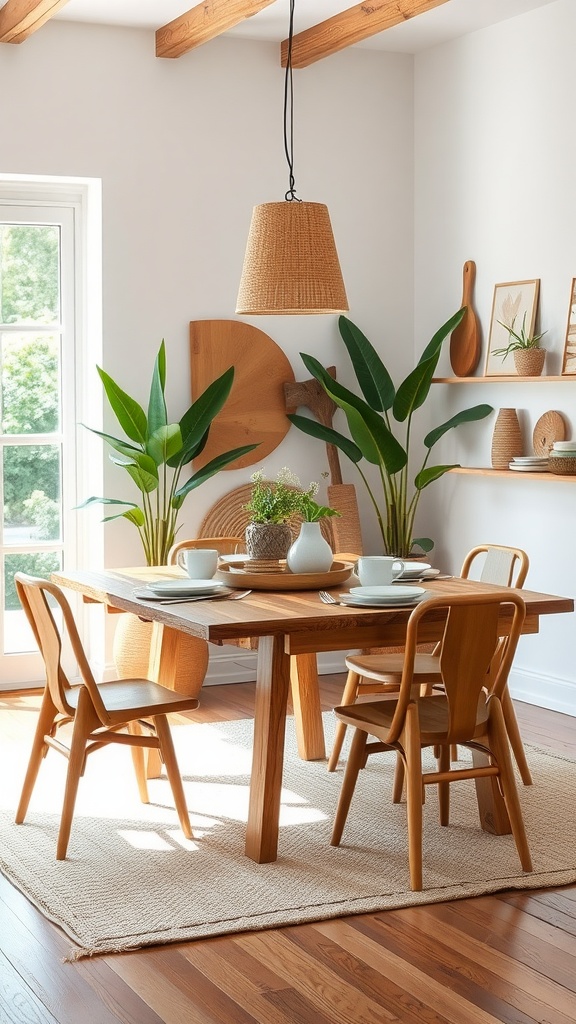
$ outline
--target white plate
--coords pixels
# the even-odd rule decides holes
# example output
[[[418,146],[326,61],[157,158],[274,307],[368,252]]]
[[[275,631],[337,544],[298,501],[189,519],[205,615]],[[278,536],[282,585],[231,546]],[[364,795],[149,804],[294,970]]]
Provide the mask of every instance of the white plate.
[[[219,555],[219,561],[222,563],[226,563],[232,565],[236,563],[244,562],[248,559],[248,555],[245,553],[237,553],[233,554]]]
[[[431,569],[431,565],[428,563],[409,561],[411,562],[405,563],[405,568],[399,579],[406,579],[413,576],[421,576],[427,571]]]
[[[512,463],[510,463],[509,467],[511,470],[523,472],[544,472],[548,471],[548,464],[546,460],[546,464],[536,465],[533,464],[529,465],[519,465]]]
[[[416,596],[421,596],[426,592],[424,588],[411,586],[400,586],[397,584],[389,586],[357,587],[350,588],[349,595],[360,600],[368,599],[389,600],[395,601],[410,599]]]
[[[514,457],[512,460],[513,463],[519,465],[529,465],[542,464],[548,462],[548,457]]]
[[[350,593],[346,593],[339,595],[340,603],[348,606],[363,607],[396,608],[413,605],[419,602],[422,598],[425,591],[421,593],[417,593],[410,598],[403,597],[397,600],[390,598],[380,598],[376,597],[368,598],[362,598],[355,596]],[[411,588],[415,591],[418,588]]]
[[[216,581],[212,579],[203,580],[181,579],[175,579],[152,582],[148,583],[146,589],[159,596],[175,595],[182,596],[189,596],[215,593],[226,585],[221,581]]]

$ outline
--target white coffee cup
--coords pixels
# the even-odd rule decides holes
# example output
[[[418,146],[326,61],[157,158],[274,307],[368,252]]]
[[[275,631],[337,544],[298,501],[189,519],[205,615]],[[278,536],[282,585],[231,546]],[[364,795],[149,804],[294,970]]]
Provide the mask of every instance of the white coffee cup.
[[[185,569],[189,577],[193,579],[211,579],[217,570],[219,553],[216,549],[183,549],[178,552],[178,565]]]
[[[362,586],[388,586],[404,572],[405,564],[401,559],[397,559],[391,556],[362,556],[358,561],[356,571]]]

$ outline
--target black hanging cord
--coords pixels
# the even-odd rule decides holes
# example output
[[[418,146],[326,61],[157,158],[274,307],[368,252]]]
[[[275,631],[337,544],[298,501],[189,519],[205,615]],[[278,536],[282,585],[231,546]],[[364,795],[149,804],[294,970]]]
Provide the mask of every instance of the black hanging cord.
[[[289,29],[284,89],[284,106],[283,110],[284,130],[284,148],[289,171],[289,187],[285,195],[285,201],[292,201],[301,202],[296,193],[294,173],[294,131],[293,98],[292,48],[294,12],[295,0],[290,0]]]

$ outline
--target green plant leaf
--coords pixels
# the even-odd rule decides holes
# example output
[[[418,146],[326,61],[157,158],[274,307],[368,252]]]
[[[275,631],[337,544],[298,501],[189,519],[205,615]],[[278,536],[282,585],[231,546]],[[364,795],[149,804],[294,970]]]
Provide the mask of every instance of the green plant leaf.
[[[138,465],[132,464],[124,464],[124,467],[138,488],[143,493],[150,493],[158,488],[159,481],[157,468],[151,459],[149,460],[154,469],[154,473],[150,472]],[[118,462],[117,465],[123,465]]]
[[[219,471],[232,462],[258,447],[258,444],[250,444],[232,450],[216,457],[199,470],[177,490],[175,496],[184,498],[189,492],[214,475]]]
[[[182,437],[179,424],[169,424],[160,427],[151,435],[147,443],[146,448],[147,453],[152,459],[157,467],[168,462],[169,458],[182,452]]]
[[[395,395],[395,387],[387,370],[375,349],[359,328],[346,317],[342,316],[339,319],[339,327],[342,338],[347,349],[359,384],[367,403],[376,411],[386,411],[392,407]]]
[[[441,347],[446,337],[453,332],[456,327],[460,324],[467,310],[467,306],[464,306],[449,318],[449,320],[439,328],[425,348],[420,358],[419,362],[425,362],[435,354],[440,352]]]
[[[434,546],[434,541],[430,538],[414,538],[411,545],[418,545],[422,551],[427,552],[431,551]]]
[[[362,452],[358,446],[352,441],[332,428],[324,426],[317,421],[297,414],[289,414],[287,418],[299,429],[313,437],[334,445],[342,451],[352,462],[356,463],[360,461],[362,457]]]
[[[137,505],[135,508],[110,516],[104,517],[102,521],[104,523],[111,522],[120,518],[124,518],[135,525],[140,528],[144,525],[145,519],[142,511]]]
[[[181,419],[179,423],[183,441],[181,454],[170,457],[168,461],[168,466],[175,467],[187,464],[197,453],[198,446],[202,441],[212,422],[226,402],[233,384],[234,374],[234,367],[230,367],[222,375],[209,385],[190,407]]]
[[[103,497],[91,496],[75,507],[77,509],[85,508],[95,504],[114,505],[119,505],[128,506],[132,508],[138,508],[139,506],[133,502],[116,499],[107,498]]]
[[[465,410],[460,411],[444,423],[431,431],[425,437],[423,442],[426,447],[430,449],[449,430],[465,422],[472,422],[484,418],[493,412],[493,407],[486,404],[481,404]]]
[[[393,415],[398,422],[404,422],[415,410],[423,405],[429,393],[433,376],[438,362],[440,351],[425,361],[419,363],[398,388],[393,406]]]
[[[95,429],[82,424],[87,429],[104,440],[107,443],[115,450],[129,458],[133,458],[135,454],[141,452],[141,449],[135,447],[127,442]]]
[[[431,483],[438,479],[453,468],[458,468],[459,464],[453,464],[451,465],[444,465],[432,467],[428,467],[417,474],[414,482],[417,490],[422,490]]]
[[[144,445],[146,440],[147,428],[147,420],[146,415],[142,407],[124,391],[118,385],[102,368],[97,367],[97,371],[102,381],[106,395],[120,425],[129,438]]]
[[[164,392],[165,384],[166,365],[165,346],[164,341],[162,341],[155,363],[152,377],[148,409],[148,433],[150,437],[156,434],[159,429],[167,425],[168,419]]]

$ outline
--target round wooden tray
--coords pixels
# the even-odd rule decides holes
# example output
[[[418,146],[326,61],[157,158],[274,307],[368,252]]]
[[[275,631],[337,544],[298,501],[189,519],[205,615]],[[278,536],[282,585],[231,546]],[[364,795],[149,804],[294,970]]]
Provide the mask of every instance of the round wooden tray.
[[[241,588],[248,587],[253,589],[268,590],[304,590],[328,587],[339,585],[349,578],[355,565],[351,562],[334,561],[330,570],[326,572],[316,573],[292,573],[286,568],[277,573],[255,573],[244,570],[242,562],[235,562],[233,566],[226,563],[220,566],[215,577],[222,580],[230,586]]]

